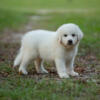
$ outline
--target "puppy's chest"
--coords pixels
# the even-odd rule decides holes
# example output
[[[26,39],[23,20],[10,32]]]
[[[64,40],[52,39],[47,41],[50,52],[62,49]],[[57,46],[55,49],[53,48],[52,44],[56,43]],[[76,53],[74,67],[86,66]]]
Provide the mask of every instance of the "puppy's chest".
[[[64,56],[66,60],[69,60],[73,58],[75,54],[75,52],[71,51],[73,52],[67,52],[63,55],[66,55]]]

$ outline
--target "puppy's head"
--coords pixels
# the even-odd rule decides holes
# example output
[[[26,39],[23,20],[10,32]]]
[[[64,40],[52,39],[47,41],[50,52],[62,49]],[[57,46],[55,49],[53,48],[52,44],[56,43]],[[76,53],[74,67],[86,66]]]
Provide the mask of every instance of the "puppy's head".
[[[66,47],[73,47],[75,45],[82,39],[83,35],[82,31],[80,29],[76,24],[70,24],[72,23],[68,24],[65,24],[58,28],[57,32],[58,38],[59,43],[60,43]]]

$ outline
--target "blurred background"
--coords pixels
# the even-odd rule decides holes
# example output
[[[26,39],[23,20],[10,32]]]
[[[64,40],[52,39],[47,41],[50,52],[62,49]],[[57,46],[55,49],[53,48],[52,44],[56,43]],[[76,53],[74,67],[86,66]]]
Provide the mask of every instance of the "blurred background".
[[[20,37],[23,35],[21,34],[34,29],[42,29],[55,30],[61,25],[65,23],[74,23],[78,24],[85,34],[84,42],[88,42],[84,45],[88,45],[89,46],[98,40],[99,36],[100,28],[100,10],[99,3],[100,5],[100,0],[1,0],[0,3],[0,35],[3,35],[4,38],[2,38],[3,41],[7,41],[9,40],[13,42],[19,41],[19,37]],[[5,37],[6,34],[8,34],[9,35]],[[94,44],[97,46],[99,46],[95,44],[97,43]],[[11,39],[10,37],[11,35]]]
[[[0,100],[33,100],[33,98],[37,98],[34,100],[67,100],[66,98],[68,98],[68,100],[80,100],[99,100],[100,96],[100,0],[0,0]],[[44,29],[49,30],[56,31],[59,26],[66,23],[73,23],[78,24],[80,28],[81,28],[84,34],[84,37],[79,47],[79,51],[75,62],[75,70],[80,73],[80,77],[76,78],[72,78],[68,81],[69,80],[63,80],[61,84],[61,82],[59,78],[57,76],[55,68],[49,68],[53,65],[46,63],[45,64],[50,73],[49,75],[45,75],[41,76],[36,74],[30,63],[29,72],[30,72],[28,76],[19,76],[17,72],[17,70],[14,70],[10,67],[13,65],[13,61],[20,47],[20,41],[22,36],[27,32],[36,29]],[[36,95],[39,93],[41,95]],[[33,94],[34,91],[34,96]]]

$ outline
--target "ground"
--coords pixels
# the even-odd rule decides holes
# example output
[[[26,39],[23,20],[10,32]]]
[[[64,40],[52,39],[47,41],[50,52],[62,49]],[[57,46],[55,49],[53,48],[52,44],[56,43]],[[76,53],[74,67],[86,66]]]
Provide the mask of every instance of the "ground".
[[[83,0],[85,1],[79,0],[62,0],[62,2],[59,0],[55,0],[55,3],[51,0],[39,0],[35,1],[29,0],[27,3],[27,0],[22,1],[18,0],[14,0],[7,1],[9,0],[4,0],[0,2],[0,100],[99,100],[100,96],[100,14],[99,9],[100,9],[99,5],[100,1],[98,0]],[[49,72],[49,74],[37,74],[33,66],[34,66],[33,62],[31,62],[28,68],[29,75],[26,76],[18,74],[18,68],[14,69],[12,68],[14,59],[20,47],[20,41],[21,37],[25,34],[25,32],[35,29],[44,29],[57,31],[55,30],[61,25],[65,23],[70,23],[68,22],[78,24],[83,31],[84,35],[84,37],[80,44],[78,54],[75,60],[75,70],[80,73],[79,77],[71,77],[68,79],[60,79],[57,74],[56,71],[55,65],[51,63],[45,62],[45,66],[46,68]]]

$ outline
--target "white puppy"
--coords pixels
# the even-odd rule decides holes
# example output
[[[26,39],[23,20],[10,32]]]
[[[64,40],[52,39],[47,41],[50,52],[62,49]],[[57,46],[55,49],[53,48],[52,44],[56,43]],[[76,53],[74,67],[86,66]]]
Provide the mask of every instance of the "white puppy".
[[[47,60],[51,60],[54,61],[57,69],[57,72],[60,78],[68,78],[70,74],[71,75],[74,76],[78,76],[78,73],[74,72],[74,65],[73,67],[75,57],[77,53],[78,49],[78,47],[79,43],[83,36],[83,34],[79,27],[77,25],[69,23],[70,24],[65,24],[60,27],[56,32],[43,30],[37,30],[29,32],[23,37],[21,47],[19,53],[16,58],[14,62],[14,66],[20,65],[19,70],[19,72],[22,72],[24,74],[28,74],[26,70],[26,68],[28,64],[32,59],[34,60],[36,69],[38,73],[48,73],[48,72],[43,66],[43,61]]]

